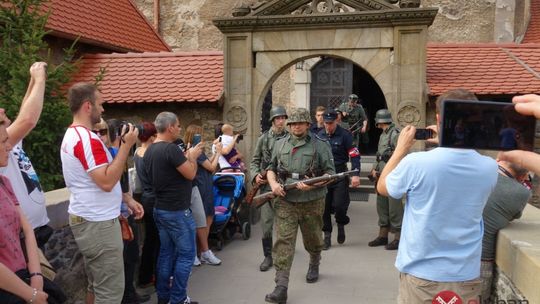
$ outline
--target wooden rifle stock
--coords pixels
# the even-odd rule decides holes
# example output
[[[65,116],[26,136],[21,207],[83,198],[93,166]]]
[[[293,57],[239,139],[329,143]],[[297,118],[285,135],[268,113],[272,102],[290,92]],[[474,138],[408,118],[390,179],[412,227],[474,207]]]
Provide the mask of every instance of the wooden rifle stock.
[[[261,186],[255,182],[252,187],[252,188],[247,194],[245,198],[245,200],[248,205],[252,203],[253,201],[253,199],[259,190]],[[262,179],[266,179],[267,177],[267,171],[265,170],[260,173]]]
[[[317,177],[305,179],[300,181],[288,184],[282,185],[285,192],[292,189],[296,188],[299,183],[301,182],[307,185],[311,185],[323,182],[327,182],[331,181],[351,175],[359,172],[359,169],[352,170],[343,172],[331,175],[325,175]],[[259,208],[267,202],[277,196],[271,191],[253,197],[252,202],[255,207]]]

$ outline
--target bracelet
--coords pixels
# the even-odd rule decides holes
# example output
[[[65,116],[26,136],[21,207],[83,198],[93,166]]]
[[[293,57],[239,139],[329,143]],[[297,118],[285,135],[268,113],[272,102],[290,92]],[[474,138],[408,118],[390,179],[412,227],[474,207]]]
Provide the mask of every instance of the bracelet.
[[[35,302],[34,301],[38,292],[39,291],[35,288],[33,288],[32,294],[32,298],[27,302],[31,304]]]
[[[39,276],[43,277],[42,273],[38,272],[33,272],[35,273],[30,273],[29,276],[31,278],[35,276]]]

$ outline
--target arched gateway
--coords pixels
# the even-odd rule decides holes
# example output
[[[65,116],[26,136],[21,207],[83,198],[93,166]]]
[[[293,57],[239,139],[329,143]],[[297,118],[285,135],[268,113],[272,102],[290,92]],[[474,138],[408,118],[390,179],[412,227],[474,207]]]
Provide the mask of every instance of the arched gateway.
[[[278,76],[286,69],[297,62],[317,56],[329,56],[348,59],[368,72],[378,84],[384,95],[388,107],[400,124],[424,125],[426,113],[426,51],[427,29],[432,23],[437,13],[437,8],[419,8],[419,0],[402,0],[398,7],[397,1],[371,0],[275,0],[260,2],[251,6],[241,5],[234,10],[234,17],[215,19],[214,24],[224,33],[224,88],[225,92],[224,119],[246,134],[244,151],[249,155],[259,133],[261,109],[267,90]]]

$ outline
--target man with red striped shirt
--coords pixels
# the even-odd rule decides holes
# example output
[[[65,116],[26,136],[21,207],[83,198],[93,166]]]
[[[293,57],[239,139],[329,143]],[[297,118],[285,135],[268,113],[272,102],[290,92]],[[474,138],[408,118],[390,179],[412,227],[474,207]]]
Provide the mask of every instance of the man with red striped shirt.
[[[66,185],[71,193],[68,211],[70,215],[70,225],[76,242],[84,258],[85,268],[88,278],[88,286],[87,303],[121,303],[124,289],[123,245],[118,217],[120,213],[120,206],[122,199],[122,193],[119,182],[121,176],[123,172],[130,149],[136,142],[138,131],[131,125],[122,137],[122,144],[115,158],[112,158],[105,145],[98,136],[91,131],[92,126],[100,121],[104,100],[99,91],[94,85],[87,83],[76,83],[68,90],[68,103],[73,116],[73,123],[67,130],[62,141],[61,154],[63,173]],[[129,208],[139,212],[137,208],[128,204]],[[136,214],[139,218],[143,214]]]

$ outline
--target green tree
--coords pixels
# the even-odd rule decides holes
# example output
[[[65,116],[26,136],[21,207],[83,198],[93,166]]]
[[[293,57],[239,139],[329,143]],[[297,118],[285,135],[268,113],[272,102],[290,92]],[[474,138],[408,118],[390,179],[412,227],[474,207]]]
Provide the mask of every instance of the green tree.
[[[0,107],[5,109],[8,116],[13,120],[17,115],[30,79],[29,70],[32,63],[38,61],[44,61],[48,63],[48,72],[43,109],[40,119],[36,127],[25,139],[24,144],[25,151],[29,156],[39,176],[44,191],[64,187],[59,152],[62,136],[71,119],[62,88],[69,80],[76,68],[73,58],[75,43],[63,52],[64,58],[60,63],[54,64],[51,58],[52,52],[43,38],[49,33],[45,27],[49,14],[42,9],[45,0],[3,0],[0,6]]]

